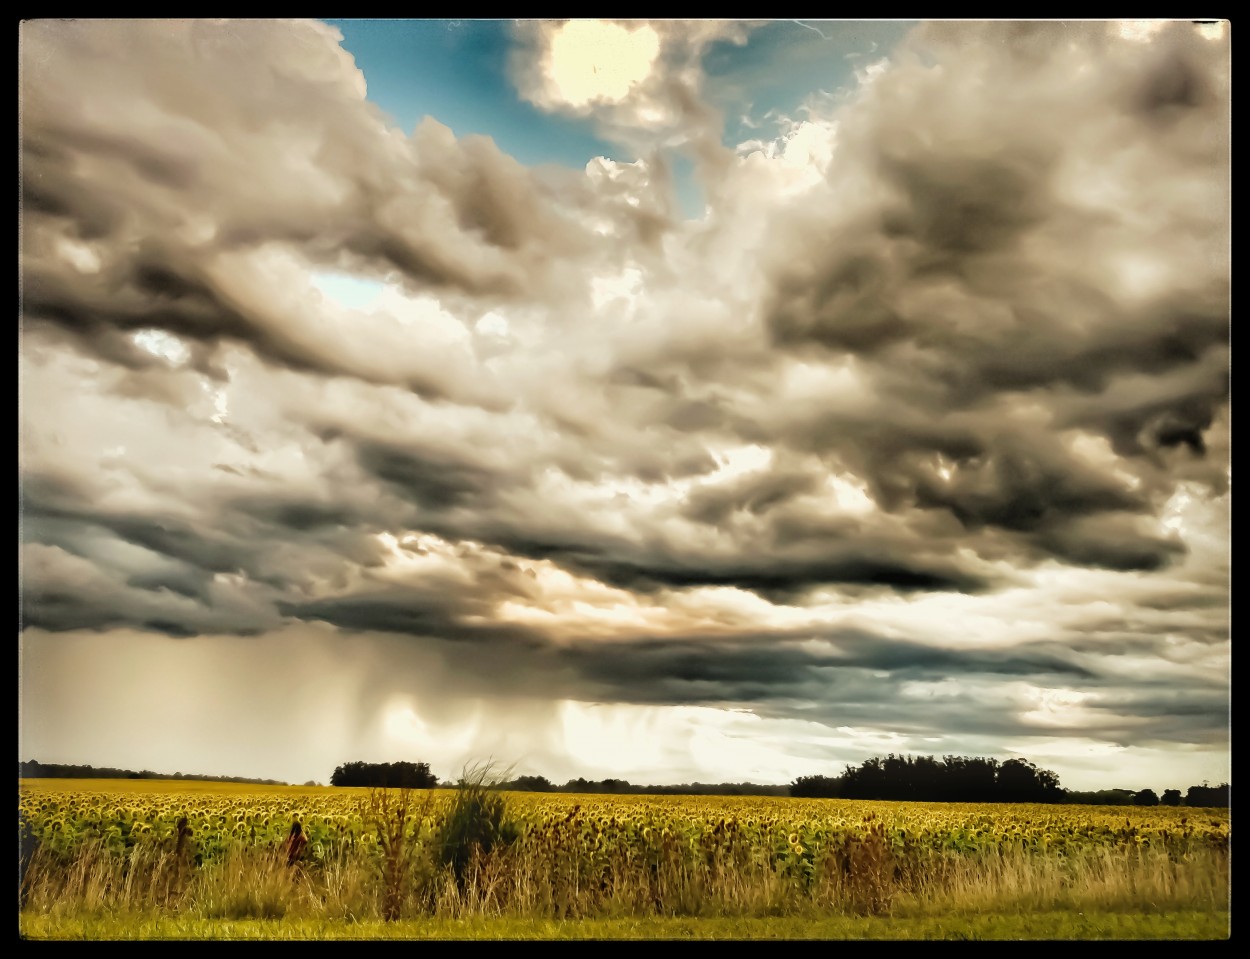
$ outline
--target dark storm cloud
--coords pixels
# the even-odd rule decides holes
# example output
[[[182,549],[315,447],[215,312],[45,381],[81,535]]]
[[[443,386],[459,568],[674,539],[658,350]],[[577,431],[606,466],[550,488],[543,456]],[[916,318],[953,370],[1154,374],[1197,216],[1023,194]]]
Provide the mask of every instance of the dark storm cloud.
[[[1095,696],[1088,705],[1095,714],[1105,714],[1105,718],[1092,720],[1091,726],[1097,734],[1122,745],[1149,743],[1184,744],[1202,743],[1219,744],[1227,741],[1231,711],[1226,689],[1213,687],[1180,689],[1163,684],[1152,687],[1103,692]]]
[[[395,270],[414,287],[516,296],[543,279],[551,258],[588,239],[550,203],[531,173],[482,136],[459,141],[445,127],[427,121],[410,138],[396,137],[364,97],[363,79],[324,25],[294,21],[42,21],[23,24],[23,306],[26,323],[52,322],[93,342],[108,343],[110,330],[162,329],[198,340],[235,339],[278,365],[399,383],[440,396],[447,385],[418,373],[385,373],[299,331],[300,316],[275,314],[271,292],[236,279],[223,284],[224,258],[280,244],[297,244],[303,256],[324,267],[351,266],[378,275]],[[87,243],[94,265],[74,265],[63,253],[67,241]]]
[[[259,583],[242,588],[217,582],[209,568],[157,550],[141,548],[103,526],[84,525],[83,520],[31,515],[23,520],[26,545],[23,551],[21,613],[23,628],[35,627],[53,631],[131,627],[184,637],[201,633],[257,633],[281,622],[271,606],[270,589]]]
[[[1175,480],[1159,452],[1181,448],[1191,460],[1207,457],[1206,435],[1228,398],[1229,276],[1225,257],[1227,220],[1226,46],[1214,46],[1183,24],[1167,28],[1149,46],[1106,39],[1107,24],[959,24],[927,25],[863,95],[863,109],[842,114],[827,208],[813,208],[778,229],[765,312],[774,343],[812,362],[853,360],[869,391],[856,410],[827,410],[786,424],[786,441],[853,468],[885,509],[947,510],[972,532],[988,525],[1016,533],[1024,550],[1080,565],[1151,571],[1175,559],[1184,549],[1132,525],[1129,516],[1151,517]],[[1089,463],[1053,430],[1056,424],[1105,438],[1121,462]],[[833,205],[841,179],[876,181],[841,209]],[[1113,167],[1122,204],[1104,202],[1092,180]],[[1118,271],[1135,262],[1151,263],[1138,282],[1125,282]],[[1218,459],[1202,477],[1219,491]],[[949,475],[938,475],[931,460],[940,453]]]
[[[1109,655],[1145,654],[1154,659],[1180,662],[1191,656],[1193,644],[1213,649],[1228,647],[1230,640],[1229,617],[1227,611],[1228,598],[1224,596],[1220,604],[1206,604],[1200,600],[1190,605],[1157,611],[1148,601],[1137,605],[1135,614],[1083,621],[1065,637],[1065,644],[1075,652],[1088,652]],[[1211,609],[1210,605],[1223,608],[1224,613]]]
[[[891,729],[893,733],[915,736],[913,749],[932,752],[924,737],[935,732],[935,709],[940,711],[943,734],[1102,736],[1121,742],[1138,741],[1143,730],[1160,742],[1217,741],[1228,722],[1228,704],[1221,683],[1179,675],[1167,683],[1146,681],[1129,688],[1102,657],[1118,653],[1091,645],[1079,652],[1057,642],[1039,642],[1006,649],[951,650],[865,633],[840,633],[800,639],[792,633],[732,638],[703,636],[581,643],[559,653],[559,660],[590,684],[584,695],[645,704],[741,706],[752,703],[762,715],[819,721],[828,725]],[[1003,683],[1085,690],[1081,723],[1055,726],[1028,714],[1036,705],[1022,693],[1004,695],[998,687]]]
[[[1184,445],[1195,458],[1207,457],[1205,434],[1212,425],[1215,412],[1228,396],[1230,375],[1228,349],[1223,346],[1198,354],[1187,366],[1163,375],[1143,376],[1123,380],[1096,397],[1070,397],[1060,407],[1064,425],[1099,424],[1116,452],[1123,456],[1148,455]]]
[[[1131,691],[1115,690],[1099,694],[1091,704],[1095,708],[1127,713],[1155,719],[1175,715],[1184,724],[1227,725],[1231,705],[1219,689],[1178,689],[1162,682],[1154,684],[1145,684]]]
[[[409,636],[482,645],[501,644],[515,649],[538,648],[544,644],[541,634],[529,629],[504,624],[465,621],[465,616],[486,611],[485,604],[473,602],[470,597],[446,592],[424,591],[410,586],[401,591],[378,594],[354,594],[349,597],[301,603],[279,602],[279,611],[285,616],[328,622],[345,630],[404,634]]]
[[[206,634],[254,634],[277,627],[281,621],[273,609],[267,590],[262,587],[222,583],[176,565],[152,564],[152,568],[126,576],[120,567],[127,564],[114,556],[110,563],[92,561],[60,547],[33,542],[26,547],[23,555],[21,628],[39,628],[54,632],[79,629],[101,630],[130,627],[180,638]]]
[[[1162,569],[1185,552],[1185,547],[1178,537],[1166,538],[1143,533],[1135,517],[1121,513],[1075,519],[1039,535],[1034,541],[1050,554],[1074,565],[1124,571],[1146,571]]]
[[[470,539],[495,546],[522,557],[550,560],[565,568],[623,588],[647,591],[702,586],[731,586],[776,598],[792,598],[819,584],[845,584],[896,589],[904,592],[952,590],[971,593],[989,588],[991,580],[948,557],[923,555],[913,545],[849,531],[819,543],[755,542],[751,549],[736,549],[729,554],[690,550],[647,528],[642,535],[628,536],[584,526],[553,526],[547,536],[539,533],[544,516],[505,509],[499,504],[505,493],[532,495],[532,476],[514,466],[492,463],[479,453],[428,443],[386,441],[348,434],[336,428],[322,431],[325,439],[347,443],[363,470],[416,509],[420,527],[452,540]],[[687,510],[696,521],[715,526],[727,512],[739,508],[762,514],[800,493],[814,489],[816,476],[762,474],[730,487],[704,488],[689,497]]]
[[[331,375],[344,372],[342,363],[321,350],[295,340],[252,316],[246,306],[232,304],[209,278],[198,276],[195,263],[180,262],[186,254],[152,244],[131,254],[129,259],[90,278],[67,272],[60,263],[32,258],[24,274],[22,308],[28,320],[52,322],[82,335],[108,358],[124,360],[141,352],[118,342],[115,334],[157,328],[204,344],[232,340],[247,343],[256,353],[277,364],[300,370]],[[432,384],[422,384],[429,395],[441,396],[441,389]]]
[[[182,615],[191,632],[256,632],[282,621],[275,604],[281,597],[304,590],[316,579],[340,580],[344,562],[376,567],[381,551],[375,539],[355,524],[360,521],[348,504],[323,504],[300,496],[244,497],[225,507],[206,502],[207,516],[200,522],[184,516],[106,509],[93,505],[91,492],[49,475],[31,474],[24,484],[22,531],[28,552],[44,559],[24,569],[24,624],[54,630],[123,625],[180,635],[184,631],[167,628]],[[62,586],[55,581],[59,570],[69,570],[85,586]],[[162,616],[150,616],[152,604],[165,611]]]
[[[41,499],[30,502],[22,524],[31,560],[24,571],[23,625],[54,631],[122,626],[180,636],[198,633],[255,632],[278,625],[285,618],[328,622],[345,629],[402,633],[427,638],[536,646],[541,635],[527,629],[488,621],[494,603],[502,598],[524,596],[531,580],[511,561],[460,554],[461,574],[427,574],[400,587],[370,586],[369,570],[381,564],[381,549],[374,538],[346,525],[359,520],[348,506],[335,508],[303,498],[271,496],[236,500],[232,510],[216,517],[229,528],[209,531],[172,518],[49,509]],[[354,563],[364,577],[348,594],[308,601],[305,597],[313,582],[328,580],[341,589],[351,585],[343,566]],[[419,546],[403,547],[413,555],[423,554]]]
[[[776,471],[771,473],[749,476],[734,484],[700,489],[687,498],[683,511],[690,519],[709,525],[717,525],[727,519],[731,513],[742,509],[758,515],[801,494],[812,492],[819,484],[822,478],[812,473],[784,473]]]
[[[712,553],[688,553],[654,544],[640,544],[624,538],[583,533],[575,537],[537,538],[512,529],[435,521],[427,525],[446,536],[453,532],[495,545],[523,557],[549,560],[564,568],[625,589],[651,592],[666,588],[730,586],[782,602],[794,599],[813,587],[830,584],[887,588],[904,592],[942,591],[977,592],[989,588],[991,582],[975,573],[964,571],[956,563],[942,562],[928,566],[901,557],[880,557],[872,546],[853,542],[829,545],[822,555],[790,555],[778,550],[759,550],[750,555],[723,556]]]
[[[926,416],[922,411],[904,414],[883,409],[881,419],[860,414],[821,413],[815,418],[800,414],[795,422],[780,426],[788,442],[865,477],[875,502],[890,512],[920,516],[940,510],[957,521],[961,536],[950,535],[949,543],[970,546],[990,556],[991,546],[977,535],[988,529],[1012,533],[1012,552],[1021,560],[1055,557],[1074,564],[1117,569],[1158,569],[1185,552],[1181,542],[1145,532],[1141,520],[1155,511],[1157,494],[1133,485],[1124,477],[1091,464],[1049,433],[1027,427],[1011,432],[989,415]],[[775,511],[775,531],[786,539],[825,535],[827,525],[799,508]],[[930,522],[929,547],[936,545]],[[910,520],[918,530],[924,528],[918,518]],[[728,490],[719,499],[734,502]],[[738,499],[751,501],[745,490]]]
[[[235,507],[262,521],[298,532],[308,532],[326,528],[342,528],[356,525],[361,519],[351,507],[343,503],[327,502],[276,495],[246,498],[236,501]]]
[[[902,592],[919,591],[943,591],[975,592],[987,588],[989,583],[974,575],[960,573],[954,566],[936,570],[918,568],[903,561],[883,560],[864,555],[856,547],[849,547],[842,556],[835,555],[805,559],[773,555],[727,561],[698,557],[691,558],[650,556],[633,561],[613,557],[577,556],[572,558],[573,564],[595,574],[607,582],[627,588],[711,586],[731,586],[783,600],[814,586],[824,584],[843,584],[889,587]]]
[[[791,720],[828,727],[827,735],[852,739],[861,730],[889,730],[892,750],[929,754],[940,748],[934,742],[1001,743],[1003,737],[1106,741],[1118,745],[1220,743],[1227,733],[1228,707],[1221,680],[1176,671],[1166,680],[1131,682],[1115,661],[1120,649],[1073,651],[1061,643],[1035,642],[1011,649],[954,651],[867,633],[844,632],[819,636],[779,632],[731,637],[696,634],[666,639],[646,635],[618,641],[587,641],[512,661],[515,683],[539,673],[547,678],[542,687],[561,697],[652,706],[705,706],[746,709],[766,719]],[[482,657],[457,659],[460,669],[473,673]],[[1057,705],[1046,707],[1046,696],[1058,693]],[[1001,744],[976,747],[1000,753]],[[794,752],[808,754],[800,741]]]
[[[583,643],[561,652],[561,657],[589,679],[627,701],[682,704],[750,702],[754,700],[828,698],[820,689],[839,688],[844,696],[861,686],[866,695],[886,699],[901,681],[945,679],[976,675],[1093,679],[1091,672],[1058,648],[958,651],[862,633],[804,637],[806,644],[790,633],[731,638],[700,636]],[[810,644],[816,641],[825,651],[814,651]]]
[[[1221,590],[1199,588],[1159,594],[1139,600],[1139,605],[1150,609],[1163,610],[1179,610],[1213,608],[1227,608],[1229,600],[1227,594]]]
[[[397,444],[365,440],[357,446],[357,454],[362,468],[395,490],[398,495],[418,506],[436,513],[455,507],[485,500],[493,490],[500,486],[505,478],[496,471],[472,462],[462,454],[430,449],[406,448]]]
[[[827,725],[890,729],[895,734],[915,736],[913,748],[925,752],[938,713],[943,734],[1086,736],[1127,744],[1146,739],[1162,741],[1218,741],[1229,723],[1228,693],[1218,670],[1194,671],[1198,645],[1176,646],[1176,634],[1201,645],[1201,625],[1182,610],[1151,629],[1144,615],[1100,624],[1088,619],[1070,629],[1064,639],[1023,641],[999,648],[957,649],[856,630],[813,631],[785,630],[731,636],[694,634],[582,641],[555,651],[558,660],[588,684],[581,695],[640,704],[750,706],[763,715],[819,721]],[[1078,690],[1078,697],[1046,719],[1029,690]],[[1064,721],[1067,708],[1080,709],[1080,721]]]
[[[1125,510],[1142,510],[1146,505],[1143,498],[1095,471],[1083,468],[1072,458],[1064,458],[1058,450],[1045,451],[1014,444],[1010,438],[999,439],[998,448],[959,461],[954,479],[945,481],[930,474],[919,473],[912,481],[916,505],[922,508],[947,508],[968,529],[989,525],[1029,533],[1052,524],[1057,516],[1061,521],[1086,515]]]
[[[188,570],[164,570],[135,574],[126,581],[126,585],[142,590],[153,591],[167,590],[173,593],[205,603],[209,601],[207,593],[207,579],[203,574]]]
[[[94,526],[106,530],[122,541],[208,572],[236,573],[245,570],[259,575],[261,568],[254,546],[216,531],[198,528],[178,518],[120,512],[96,512],[82,504],[69,508],[51,505],[40,496],[29,496],[25,500],[24,529],[28,538],[43,535],[45,521],[57,522],[60,529],[80,529]]]

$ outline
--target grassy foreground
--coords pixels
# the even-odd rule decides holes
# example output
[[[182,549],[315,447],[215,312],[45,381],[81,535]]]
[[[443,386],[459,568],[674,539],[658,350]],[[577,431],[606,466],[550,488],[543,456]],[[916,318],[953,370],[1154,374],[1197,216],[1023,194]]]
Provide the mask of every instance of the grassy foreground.
[[[1230,836],[1227,810],[860,802],[792,799],[509,795],[476,781],[439,795],[388,791],[146,791],[50,783],[19,790],[19,821],[22,843],[19,933],[27,939],[132,940],[596,939],[1219,940],[1230,938]]]
[[[211,920],[156,916],[107,915],[69,918],[23,915],[20,926],[23,938],[47,940],[369,940],[742,939],[882,940],[1221,940],[1230,938],[1229,912],[1106,913],[1086,914],[1056,911],[1032,914],[976,913],[966,915],[897,917],[761,918],[647,918],[564,920],[502,918],[343,921],[321,920]]]

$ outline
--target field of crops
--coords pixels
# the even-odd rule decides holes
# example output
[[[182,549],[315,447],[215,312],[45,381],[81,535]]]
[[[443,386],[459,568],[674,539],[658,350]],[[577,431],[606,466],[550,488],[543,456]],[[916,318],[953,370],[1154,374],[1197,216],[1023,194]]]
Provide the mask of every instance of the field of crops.
[[[494,916],[576,917],[884,914],[960,908],[1061,909],[1088,907],[1227,909],[1230,827],[1227,809],[940,804],[734,797],[665,797],[479,793],[469,805],[453,791],[372,793],[368,790],[159,782],[28,780],[19,790],[19,818],[31,856],[26,872],[25,909],[32,912],[97,908],[152,908],[198,916],[343,916],[376,918]],[[284,845],[296,821],[307,841],[294,865],[283,856]]]

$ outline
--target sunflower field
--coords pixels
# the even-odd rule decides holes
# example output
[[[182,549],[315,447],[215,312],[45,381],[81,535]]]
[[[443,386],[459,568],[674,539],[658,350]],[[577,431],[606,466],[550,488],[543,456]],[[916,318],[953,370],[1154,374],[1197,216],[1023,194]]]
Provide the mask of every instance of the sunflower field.
[[[496,822],[465,830],[463,823],[474,812],[456,790],[411,791],[159,782],[25,780],[19,786],[23,910],[153,908],[204,916],[454,917],[500,915],[569,918],[628,916],[773,916],[827,914],[904,914],[945,909],[1228,908],[1229,820],[1228,809],[878,802],[826,799],[497,793]],[[304,839],[294,853],[289,842],[295,823]]]

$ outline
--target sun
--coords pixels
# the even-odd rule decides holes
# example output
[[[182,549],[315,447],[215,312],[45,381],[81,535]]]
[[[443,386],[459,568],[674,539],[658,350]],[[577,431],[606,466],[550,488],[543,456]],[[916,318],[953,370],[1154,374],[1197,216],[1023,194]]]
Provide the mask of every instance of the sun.
[[[648,78],[659,52],[659,35],[651,26],[644,24],[630,28],[606,21],[594,20],[575,20],[564,24],[552,37],[545,71],[549,83],[565,102],[573,106],[584,106],[594,102],[614,103],[623,100],[634,86]]]

